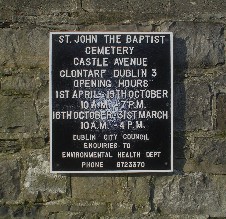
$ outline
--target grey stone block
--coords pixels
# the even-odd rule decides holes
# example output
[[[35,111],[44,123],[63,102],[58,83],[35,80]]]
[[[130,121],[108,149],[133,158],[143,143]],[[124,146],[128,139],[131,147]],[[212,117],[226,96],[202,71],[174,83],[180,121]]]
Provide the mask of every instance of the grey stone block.
[[[107,214],[108,210],[108,206],[109,204],[107,203],[95,201],[80,201],[82,202],[74,203],[73,204],[70,209],[70,212],[76,213],[80,213],[84,212],[89,213],[96,213]]]
[[[149,0],[143,0],[139,1],[133,0],[128,1],[122,0],[124,1],[117,0],[113,1],[109,0],[83,0],[82,3],[82,8],[90,12],[121,12],[126,13],[131,12],[138,11],[142,13],[162,14],[166,14],[169,2],[168,0],[159,1]]]
[[[3,201],[15,201],[18,197],[20,193],[21,189],[20,184],[20,162],[16,158],[12,156],[7,156],[9,157],[1,157],[0,160],[0,167],[1,165],[0,172],[0,200]]]
[[[175,215],[176,214],[170,215],[162,215],[156,214],[158,215],[154,215],[150,217],[147,217],[147,219],[149,218],[150,219],[150,218],[153,219],[210,219],[209,216],[210,215],[204,215],[200,214],[196,215],[185,214]]]
[[[212,217],[225,217],[225,201],[226,203],[225,194],[225,188],[226,178],[224,175],[220,176],[212,176],[204,175],[201,173],[195,173],[186,175],[170,176],[157,177],[155,184],[154,197],[154,205],[156,210],[162,214],[174,214],[181,215],[179,214],[198,215],[209,215]]]
[[[80,200],[84,200],[91,201],[93,200],[101,202],[119,202],[123,201],[128,202],[131,191],[129,189],[127,185],[127,178],[125,177],[73,177],[72,180],[72,195],[73,199]]]
[[[5,139],[0,139],[0,152],[3,153],[9,152],[12,153],[19,152],[21,150],[22,146],[20,142],[19,142],[17,138],[17,140]]]
[[[5,67],[9,67],[13,68],[24,67],[30,68],[41,67],[48,68],[48,49],[49,35],[48,30],[35,28],[33,29],[26,28],[22,29],[15,29],[3,28],[5,29],[0,29],[0,33],[1,37],[0,42],[0,65],[3,65]]]
[[[122,217],[122,215],[126,215],[130,214],[134,211],[141,214],[146,213],[150,211],[150,205],[149,201],[150,195],[149,181],[150,181],[149,177],[87,177],[72,177],[72,196],[73,200],[80,201],[84,201],[84,204],[80,204],[80,208],[84,208],[90,205],[90,209],[85,212],[89,212],[94,208],[93,204],[101,202],[110,203],[112,215],[116,215]],[[103,212],[103,203],[95,207],[100,210],[95,212]],[[76,209],[76,205],[71,208],[72,211]],[[85,203],[88,201],[90,203]]]
[[[101,0],[67,0],[63,2],[59,0],[55,1],[54,0],[30,1],[28,0],[22,1],[4,0],[0,2],[0,27],[8,27],[18,25],[25,23],[42,25],[51,27],[55,26],[56,30],[61,27],[58,25],[67,24],[76,25],[76,24],[101,22],[110,23],[115,23],[115,21],[122,21],[126,19],[133,20],[146,20],[150,19],[159,20],[163,18],[181,18],[189,20],[216,21],[225,22],[226,17],[225,14],[225,3],[221,0],[211,0],[207,2],[203,0],[198,0],[194,2],[182,1],[176,0],[172,1],[166,0],[162,1],[148,0],[137,1],[133,0],[128,1],[124,0],[120,1]],[[71,30],[71,25],[67,27]]]
[[[47,202],[53,200],[61,199],[67,195],[67,177],[59,174],[51,174],[50,171],[49,154],[47,154],[43,151],[39,150],[38,152],[37,150],[30,153],[29,157],[25,160],[23,172],[23,193],[21,194],[21,198],[30,202],[34,202],[39,203]]]
[[[0,96],[0,132],[7,132],[12,133],[31,132],[36,131],[38,127],[36,113],[33,101],[32,99],[27,97],[5,96]]]
[[[39,207],[37,214],[39,217],[40,218],[49,218],[60,212],[65,212],[65,213],[69,211],[70,207],[70,204],[66,201],[68,200],[57,200],[49,202],[44,205],[40,204],[36,207]]]
[[[35,89],[35,87],[32,78],[29,78],[29,76],[7,76],[9,77],[4,77],[1,82],[1,90],[4,95],[21,94],[27,94],[27,95],[31,94],[31,91]]]
[[[0,19],[5,19],[11,21],[13,18],[13,22],[16,18],[21,17],[29,16],[31,17],[48,14],[50,15],[56,13],[54,14],[59,14],[63,12],[76,12],[80,6],[80,1],[78,0],[65,0],[62,4],[62,1],[58,0],[52,0],[32,1],[28,0],[22,1],[18,1],[10,0],[8,1],[4,0],[0,2],[0,12],[1,16]]]
[[[24,217],[24,208],[22,204],[18,205],[14,205],[11,207],[12,217],[16,218],[20,218]]]
[[[128,177],[128,186],[131,191],[131,201],[135,206],[135,207],[139,208],[139,206],[142,207],[141,211],[144,211],[149,212],[150,210],[150,203],[149,205],[150,194],[149,189],[150,191],[150,177],[146,177],[142,176],[143,177]],[[136,210],[139,211],[139,209]]]
[[[211,0],[207,2],[203,0],[199,0],[191,2],[189,1],[182,1],[178,0],[168,1],[167,0],[161,1],[153,1],[155,0],[147,1],[148,0],[136,1],[132,0],[128,1],[122,0],[124,1],[114,1],[106,0],[108,1],[88,0],[82,0],[82,8],[90,12],[112,12],[117,11],[126,13],[131,12],[137,12],[155,14],[157,18],[165,16],[175,18],[184,18],[190,20],[194,19],[207,20],[221,20],[225,19],[226,15],[225,10],[226,12],[226,3],[221,0]]]
[[[211,92],[210,94],[208,83],[194,79],[191,80],[187,80],[183,83],[176,83],[174,87],[174,126],[176,131],[180,131],[187,130],[189,131],[194,130],[212,130],[212,120],[211,115],[212,117],[211,106]]]
[[[131,218],[132,216],[133,209],[133,205],[134,204],[125,202],[121,202],[119,203],[113,203],[111,206],[112,213],[113,217],[117,218],[121,218],[125,216],[127,216]]]
[[[225,62],[224,49],[224,30],[222,25],[216,24],[206,23],[184,22],[167,22],[160,26],[160,31],[169,31],[173,32],[174,36],[174,64],[176,69],[183,70],[189,68],[201,68],[212,67],[216,66]]]
[[[199,172],[217,174],[225,174],[226,172],[226,159],[225,161],[226,153],[226,139],[222,138],[198,137],[200,138],[196,138],[195,137],[194,146],[191,151],[191,159],[187,161],[184,167],[184,170],[188,172]]]
[[[30,149],[40,149],[45,147],[46,145],[46,143],[45,136],[35,136],[34,133],[31,137],[29,136],[28,138],[24,138],[20,140],[21,142],[22,145],[23,143],[23,148]]]
[[[153,31],[153,25],[146,23],[142,24],[143,23],[139,24],[113,24],[105,25],[101,24],[97,25],[89,25],[79,26],[79,30],[82,31],[111,31],[134,32],[148,32]]]
[[[7,74],[4,70],[2,70],[2,74],[3,76],[1,80],[1,92],[5,95],[20,95],[22,96],[27,95],[31,95],[31,94],[36,92],[43,84],[46,84],[46,74],[48,77],[48,70],[35,69],[28,70],[23,69],[19,69],[19,70],[8,72],[8,74],[12,74],[10,75],[4,75]]]
[[[189,20],[187,19],[194,20],[192,19],[201,20],[212,20],[225,21],[226,15],[226,2],[221,0],[209,0],[207,1],[203,0],[189,1],[173,0],[172,2],[171,0],[170,8],[168,16],[175,18],[175,17],[178,18],[182,19],[183,18]]]

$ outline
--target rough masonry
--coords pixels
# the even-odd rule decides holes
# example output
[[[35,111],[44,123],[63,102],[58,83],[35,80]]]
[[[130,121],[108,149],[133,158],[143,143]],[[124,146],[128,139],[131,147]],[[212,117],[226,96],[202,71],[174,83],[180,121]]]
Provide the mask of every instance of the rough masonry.
[[[43,0],[37,1],[23,0],[1,0],[0,5],[0,165],[0,218],[40,218],[59,219],[66,218],[70,219],[81,218],[124,218],[191,219],[226,218],[226,83],[225,50],[226,1],[222,0],[196,0],[190,1],[180,0],[142,0],[138,1],[132,0],[105,0]],[[49,31],[172,31],[174,35],[174,166],[174,172],[170,174],[139,174],[97,175],[49,174],[49,95],[48,84],[49,78],[48,65]]]

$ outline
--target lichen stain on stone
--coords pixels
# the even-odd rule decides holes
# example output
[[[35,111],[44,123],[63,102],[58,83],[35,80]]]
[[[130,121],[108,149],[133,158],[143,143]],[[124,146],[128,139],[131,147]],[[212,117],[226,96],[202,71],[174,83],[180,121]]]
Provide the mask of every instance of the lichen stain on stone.
[[[28,168],[24,183],[24,187],[26,188],[29,193],[37,194],[38,191],[44,192],[47,191],[50,193],[65,193],[66,191],[66,186],[65,177],[55,174],[50,174],[50,164],[43,155],[38,155],[36,158],[32,157],[32,163],[29,163],[29,168]]]

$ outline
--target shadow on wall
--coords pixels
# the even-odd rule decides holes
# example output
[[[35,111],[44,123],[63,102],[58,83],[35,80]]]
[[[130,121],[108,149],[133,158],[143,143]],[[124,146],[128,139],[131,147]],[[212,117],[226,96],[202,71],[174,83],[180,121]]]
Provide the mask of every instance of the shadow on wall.
[[[186,98],[185,87],[184,83],[185,73],[188,67],[188,63],[186,58],[187,56],[187,52],[186,41],[180,38],[174,37],[174,52],[173,50],[174,68],[174,101],[173,105],[174,109],[174,120],[173,118],[174,126],[174,146],[173,144],[174,152],[174,164],[172,173],[155,173],[151,176],[173,176],[171,175],[179,174],[183,172],[183,168],[185,164],[185,154],[186,138],[185,133],[186,125],[185,120]],[[158,212],[158,208],[155,210],[155,204],[153,203],[155,190],[155,185],[152,181],[150,184],[150,193],[149,200],[152,211],[156,210]]]
[[[185,135],[186,125],[185,120],[186,98],[186,94],[184,81],[185,75],[185,73],[188,67],[188,63],[186,58],[187,56],[187,49],[185,40],[180,38],[174,37],[174,170],[177,171],[182,171],[185,163],[185,151],[186,139]]]

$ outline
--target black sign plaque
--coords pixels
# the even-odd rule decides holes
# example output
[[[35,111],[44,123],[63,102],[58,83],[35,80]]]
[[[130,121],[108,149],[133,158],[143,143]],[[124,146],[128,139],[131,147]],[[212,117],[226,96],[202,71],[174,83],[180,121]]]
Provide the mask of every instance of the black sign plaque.
[[[51,32],[50,37],[50,132],[51,172],[56,173],[118,173],[153,172],[171,172],[173,168],[173,103],[173,34],[168,32]]]

